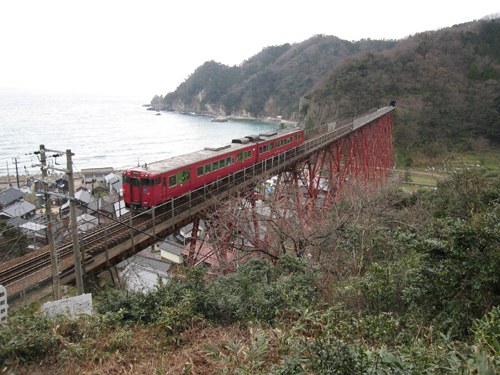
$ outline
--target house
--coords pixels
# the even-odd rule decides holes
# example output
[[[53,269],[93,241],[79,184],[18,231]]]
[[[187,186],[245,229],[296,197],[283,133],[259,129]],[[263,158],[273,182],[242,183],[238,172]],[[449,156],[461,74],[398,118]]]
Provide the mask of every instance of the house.
[[[183,263],[183,259],[182,252],[185,248],[183,246],[176,243],[168,240],[164,240],[159,246],[161,253],[161,260],[168,261],[177,264]]]
[[[113,173],[109,174],[105,176],[106,183],[110,193],[111,193],[115,192],[120,193],[122,189],[122,181],[121,176],[118,175]]]
[[[28,249],[32,251],[36,250],[43,247],[47,245],[47,230],[46,232],[47,227],[45,223],[41,224],[42,223],[30,222],[24,222],[23,224],[16,225],[23,233],[27,234],[29,242]],[[53,232],[55,228],[53,224]],[[60,227],[60,223],[58,226]],[[11,221],[8,222],[11,223]]]
[[[9,220],[16,218],[20,218],[26,220],[33,220],[36,213],[36,206],[26,201],[22,201],[10,205],[10,206],[4,208],[0,213],[0,219]]]
[[[76,192],[74,196],[77,201],[76,209],[77,215],[87,212],[87,205],[94,201],[93,196],[86,190],[81,190]],[[69,213],[69,207],[70,201],[68,200],[67,202],[60,206],[59,211],[60,217],[62,217],[68,213]],[[96,210],[98,205],[94,204],[91,208]]]
[[[108,192],[108,188],[107,187],[104,183],[100,182],[94,182],[96,183],[92,183],[92,194],[97,194],[101,193]]]
[[[42,180],[38,179],[35,179],[33,184],[35,185],[32,187],[32,191],[37,192],[41,190],[47,191],[48,189],[48,184]]]
[[[26,201],[22,201],[13,204],[1,211],[0,212],[0,220],[6,220],[11,225],[18,228],[24,233],[28,235],[28,239],[32,244],[28,246],[30,249],[34,249],[33,243],[38,244],[37,247],[39,248],[45,245],[46,233],[46,225],[35,222],[42,216],[36,213],[36,206]]]
[[[81,172],[83,175],[83,183],[87,185],[91,185],[94,181],[94,183],[99,182],[103,184],[105,184],[106,183],[105,176],[110,173],[114,173],[114,169],[111,167],[105,167],[103,168],[96,168],[82,169]]]
[[[81,191],[82,190],[89,191],[88,186],[83,183],[75,183],[75,192]]]
[[[0,208],[9,206],[10,205],[24,198],[25,194],[20,190],[16,188],[12,187],[9,188],[1,191],[0,192]]]

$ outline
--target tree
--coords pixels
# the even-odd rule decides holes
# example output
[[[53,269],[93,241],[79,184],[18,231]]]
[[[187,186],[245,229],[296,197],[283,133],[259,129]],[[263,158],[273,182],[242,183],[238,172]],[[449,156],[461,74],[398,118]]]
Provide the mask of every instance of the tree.
[[[9,224],[4,220],[0,220],[0,263],[10,260],[23,255],[27,253],[28,241],[26,235],[21,232],[20,230]]]

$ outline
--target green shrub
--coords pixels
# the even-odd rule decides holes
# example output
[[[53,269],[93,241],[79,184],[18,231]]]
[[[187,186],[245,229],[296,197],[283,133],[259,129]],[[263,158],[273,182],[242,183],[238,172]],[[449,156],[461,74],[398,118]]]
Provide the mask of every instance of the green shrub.
[[[0,328],[0,365],[11,363],[20,362],[28,363],[42,359],[46,356],[55,352],[59,344],[58,337],[51,331],[55,326],[55,322],[44,314],[37,313],[39,306],[33,303],[27,307],[23,307],[16,311],[12,311],[9,315],[8,322],[3,328]]]

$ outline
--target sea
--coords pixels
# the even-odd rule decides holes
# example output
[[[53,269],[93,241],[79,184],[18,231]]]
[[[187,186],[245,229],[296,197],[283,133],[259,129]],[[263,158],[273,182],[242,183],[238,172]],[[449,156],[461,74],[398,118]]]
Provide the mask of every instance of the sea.
[[[47,152],[48,164],[55,168],[66,169],[66,156],[52,157],[59,152],[65,153],[69,149],[73,154],[73,168],[76,173],[84,168],[113,167],[116,171],[184,154],[211,146],[230,143],[232,139],[274,130],[280,126],[276,123],[232,120],[225,122],[211,122],[213,117],[162,111],[158,116],[156,111],[147,110],[145,106],[152,99],[141,97],[62,93],[0,88],[0,176],[15,175],[17,166],[19,175],[40,175],[39,157],[36,153],[42,145],[52,152]]]

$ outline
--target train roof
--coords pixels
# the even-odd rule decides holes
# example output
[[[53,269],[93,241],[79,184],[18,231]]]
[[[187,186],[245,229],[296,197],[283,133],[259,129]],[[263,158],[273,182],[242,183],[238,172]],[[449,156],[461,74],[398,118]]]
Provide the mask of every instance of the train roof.
[[[159,161],[149,163],[143,167],[130,168],[129,170],[136,171],[163,173],[181,168],[188,165],[194,164],[228,154],[232,154],[267,141],[271,141],[296,132],[302,130],[299,126],[294,128],[282,129],[270,132],[262,133],[258,135],[252,135],[241,138],[233,139],[231,143],[224,144],[206,147],[202,150],[195,151],[187,154],[180,155]]]

